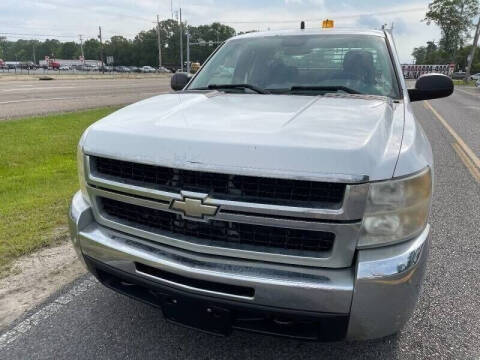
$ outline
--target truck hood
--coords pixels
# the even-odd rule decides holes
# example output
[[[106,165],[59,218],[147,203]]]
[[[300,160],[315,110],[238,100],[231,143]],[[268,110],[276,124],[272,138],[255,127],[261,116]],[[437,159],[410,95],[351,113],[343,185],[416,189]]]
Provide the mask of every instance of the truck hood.
[[[83,145],[85,153],[136,162],[188,169],[239,174],[345,181],[358,181],[367,177],[373,181],[392,177],[401,146],[404,118],[404,106],[379,97],[341,96],[313,96],[229,94],[218,92],[205,93],[180,93],[160,95],[128,106],[106,117],[89,128]]]

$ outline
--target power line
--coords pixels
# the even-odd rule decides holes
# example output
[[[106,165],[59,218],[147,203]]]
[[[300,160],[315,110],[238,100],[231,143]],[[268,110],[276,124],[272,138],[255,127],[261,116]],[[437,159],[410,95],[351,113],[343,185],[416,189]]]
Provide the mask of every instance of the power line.
[[[343,19],[356,18],[364,16],[376,16],[396,14],[416,12],[419,11],[425,11],[425,7],[414,7],[416,8],[401,9],[367,13],[363,13],[344,15],[332,16],[336,19]],[[225,24],[277,24],[298,23],[299,19],[279,20],[273,20],[264,19],[260,20],[230,21],[227,20],[217,21]],[[16,37],[20,36],[37,37],[66,38],[77,39],[78,35],[74,34],[68,35],[65,34],[61,35],[54,34],[32,33],[1,32],[0,32],[0,35],[12,36]],[[128,15],[117,13],[109,13],[109,15],[116,16],[122,16],[151,22],[151,19],[141,17],[132,15]],[[318,18],[304,19],[308,22],[322,22],[325,18]],[[137,34],[125,34],[123,36],[135,37]],[[95,38],[97,35],[85,35],[85,37],[91,38]],[[114,36],[119,33],[107,32],[107,34]]]
[[[14,33],[4,32],[0,32],[0,35],[19,36],[28,36],[47,37],[54,37],[71,38],[75,38],[78,36],[76,35],[61,35],[47,34],[21,33]]]
[[[403,13],[408,13],[421,11],[425,11],[425,7],[419,7],[415,8],[403,9],[385,11],[381,12],[367,13],[362,13],[346,15],[331,16],[327,16],[323,18],[319,18],[305,19],[305,21],[312,22],[321,22],[327,18],[342,19],[355,18],[365,16],[375,16],[396,14]],[[273,20],[263,19],[261,20],[235,21],[225,21],[227,20],[220,21],[216,21],[219,22],[229,24],[247,24],[270,23],[296,23],[300,20],[296,19],[286,20]]]
[[[4,32],[0,32],[0,35],[3,35],[16,37],[20,36],[33,37],[41,37],[62,38],[68,38],[77,39],[79,35],[64,35],[48,34],[26,33],[18,33]],[[134,37],[139,34],[137,33],[121,34],[113,32],[106,32],[106,34],[113,36],[119,36]],[[93,38],[97,37],[96,33],[91,35],[81,35],[87,38]]]

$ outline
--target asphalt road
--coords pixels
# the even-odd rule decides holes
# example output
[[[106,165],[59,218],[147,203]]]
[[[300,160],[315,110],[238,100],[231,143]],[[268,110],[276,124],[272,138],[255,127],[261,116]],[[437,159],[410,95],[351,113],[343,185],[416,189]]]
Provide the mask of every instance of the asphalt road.
[[[431,221],[433,231],[431,251],[423,294],[412,319],[399,335],[380,340],[360,343],[310,343],[238,332],[227,338],[219,338],[166,323],[159,311],[115,293],[101,286],[89,276],[82,278],[18,321],[0,337],[0,359],[175,359],[179,358],[194,359],[444,359],[480,359],[480,252],[479,248],[480,230],[480,184],[472,175],[451,146],[457,141],[446,129],[425,103],[419,103],[414,105],[416,116],[423,126],[433,146],[436,165],[435,191]],[[433,107],[479,156],[480,105],[480,91],[469,89],[470,95],[457,90],[451,98],[429,102]]]
[[[38,115],[57,112],[70,111],[105,106],[129,104],[170,90],[170,77],[157,78],[129,79],[116,79],[52,80],[48,81],[34,80],[29,81],[9,80],[0,81],[0,119]]]

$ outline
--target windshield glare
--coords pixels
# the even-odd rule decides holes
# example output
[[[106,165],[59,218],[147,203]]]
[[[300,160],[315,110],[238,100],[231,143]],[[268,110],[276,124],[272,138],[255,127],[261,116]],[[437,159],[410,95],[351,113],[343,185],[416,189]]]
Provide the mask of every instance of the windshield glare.
[[[293,92],[293,87],[303,87],[305,92],[323,92],[319,89],[310,89],[314,87],[328,87],[328,92],[332,92],[332,87],[345,87],[361,94],[378,95],[399,98],[399,90],[386,44],[384,38],[370,35],[292,35],[288,36],[272,36],[238,39],[229,41],[215,54],[191,83],[190,89],[206,88],[210,85],[231,84],[247,84],[276,93]]]

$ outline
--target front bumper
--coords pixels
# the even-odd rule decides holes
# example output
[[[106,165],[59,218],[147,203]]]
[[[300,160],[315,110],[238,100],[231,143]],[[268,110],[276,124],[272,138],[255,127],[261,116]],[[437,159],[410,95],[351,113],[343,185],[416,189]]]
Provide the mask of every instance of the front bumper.
[[[294,314],[302,318],[317,319],[323,328],[332,328],[332,318],[345,325],[338,326],[341,337],[350,340],[363,340],[388,336],[400,330],[412,313],[417,301],[423,279],[428,251],[428,226],[420,236],[407,242],[383,248],[363,250],[358,251],[354,268],[330,269],[293,266],[232,259],[200,254],[156,244],[103,227],[95,222],[91,209],[78,192],[73,199],[69,217],[72,241],[81,260],[86,261],[89,268],[104,284],[114,286],[99,275],[98,268],[102,274],[108,273],[113,276],[141,284],[145,288],[161,288],[160,293],[179,292],[188,297],[199,297],[206,300],[226,304],[230,307],[258,311],[274,314]]]

